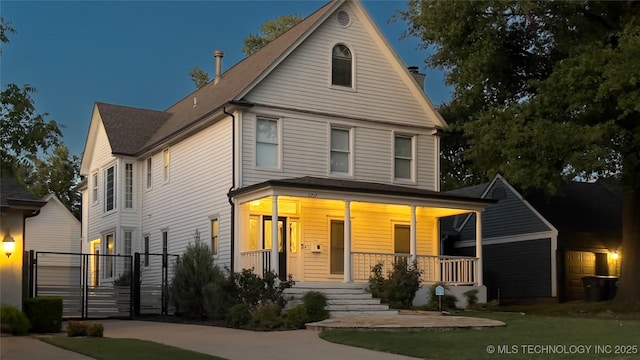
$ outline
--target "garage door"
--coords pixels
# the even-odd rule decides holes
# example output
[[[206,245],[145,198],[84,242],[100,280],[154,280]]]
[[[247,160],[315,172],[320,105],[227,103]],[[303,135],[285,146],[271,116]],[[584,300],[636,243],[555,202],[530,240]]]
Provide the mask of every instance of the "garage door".
[[[567,251],[565,259],[566,269],[566,274],[567,300],[577,300],[584,299],[584,288],[582,284],[582,277],[595,275],[595,254],[591,252],[573,251]]]

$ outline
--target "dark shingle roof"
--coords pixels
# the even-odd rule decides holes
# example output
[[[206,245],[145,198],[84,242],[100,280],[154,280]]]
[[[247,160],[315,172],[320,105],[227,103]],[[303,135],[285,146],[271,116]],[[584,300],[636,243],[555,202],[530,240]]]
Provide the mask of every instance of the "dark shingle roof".
[[[326,190],[340,192],[355,192],[359,193],[428,198],[437,199],[459,201],[470,201],[478,203],[489,204],[494,203],[495,200],[474,198],[411,187],[400,186],[369,182],[349,180],[333,179],[306,176],[304,177],[270,180],[260,183],[248,186],[231,192],[230,196],[236,196],[253,191],[269,187],[288,187],[306,189]]]
[[[23,207],[29,207],[38,208],[42,206],[46,203],[36,199],[13,177],[3,175],[0,180],[0,208],[5,209],[16,206]]]
[[[211,82],[200,89],[187,96],[164,112],[131,108],[99,103],[98,107],[102,117],[103,108],[110,117],[105,125],[113,153],[117,154],[130,155],[140,154],[176,134],[195,125],[209,115],[218,111],[231,101],[237,100],[242,93],[257,80],[283,55],[317,24],[319,20],[344,0],[333,0],[291,29],[271,42],[255,53],[241,61],[224,73],[218,83]],[[194,98],[197,98],[197,106],[194,106]]]
[[[155,111],[108,104],[104,103],[96,103],[99,112],[105,128],[113,153],[121,155],[135,155],[142,145],[146,143],[151,136],[170,118],[171,113]]]
[[[481,183],[483,184],[469,186],[467,187],[451,190],[445,193],[464,196],[481,198],[480,197],[483,195],[490,183]]]

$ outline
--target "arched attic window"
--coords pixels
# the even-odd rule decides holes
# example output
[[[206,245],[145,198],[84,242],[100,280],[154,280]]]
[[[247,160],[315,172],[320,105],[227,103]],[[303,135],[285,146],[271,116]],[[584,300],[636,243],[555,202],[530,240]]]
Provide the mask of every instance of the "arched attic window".
[[[352,54],[349,48],[341,43],[333,47],[332,54],[332,80],[331,84],[339,86],[352,87],[352,65],[353,59]]]

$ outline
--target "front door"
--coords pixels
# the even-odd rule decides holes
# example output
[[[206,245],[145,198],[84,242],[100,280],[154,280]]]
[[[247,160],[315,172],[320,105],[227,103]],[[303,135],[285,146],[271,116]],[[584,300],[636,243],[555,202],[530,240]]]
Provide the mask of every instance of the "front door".
[[[279,264],[278,273],[280,280],[287,281],[287,239],[285,230],[287,221],[286,217],[278,217],[278,240]],[[263,249],[272,249],[273,242],[272,239],[272,225],[273,227],[272,217],[266,215],[263,219]]]
[[[344,221],[340,220],[331,220],[330,227],[331,225],[330,246],[330,274],[344,274]]]

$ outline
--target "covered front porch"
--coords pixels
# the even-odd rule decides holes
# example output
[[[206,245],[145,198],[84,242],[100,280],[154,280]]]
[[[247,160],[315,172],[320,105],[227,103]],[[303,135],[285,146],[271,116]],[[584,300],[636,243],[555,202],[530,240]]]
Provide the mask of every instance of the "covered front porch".
[[[252,269],[259,274],[271,270],[283,279],[290,275],[297,282],[367,283],[374,265],[381,263],[385,274],[398,261],[415,262],[421,271],[423,285],[440,282],[452,285],[482,286],[482,270],[481,231],[477,231],[477,257],[440,256],[439,218],[448,216],[475,212],[477,229],[481,230],[481,212],[489,203],[484,200],[449,195],[414,188],[329,179],[299,178],[270,181],[235,191],[233,195],[236,206],[235,249],[234,253],[236,269]],[[277,246],[272,245],[277,238]]]

